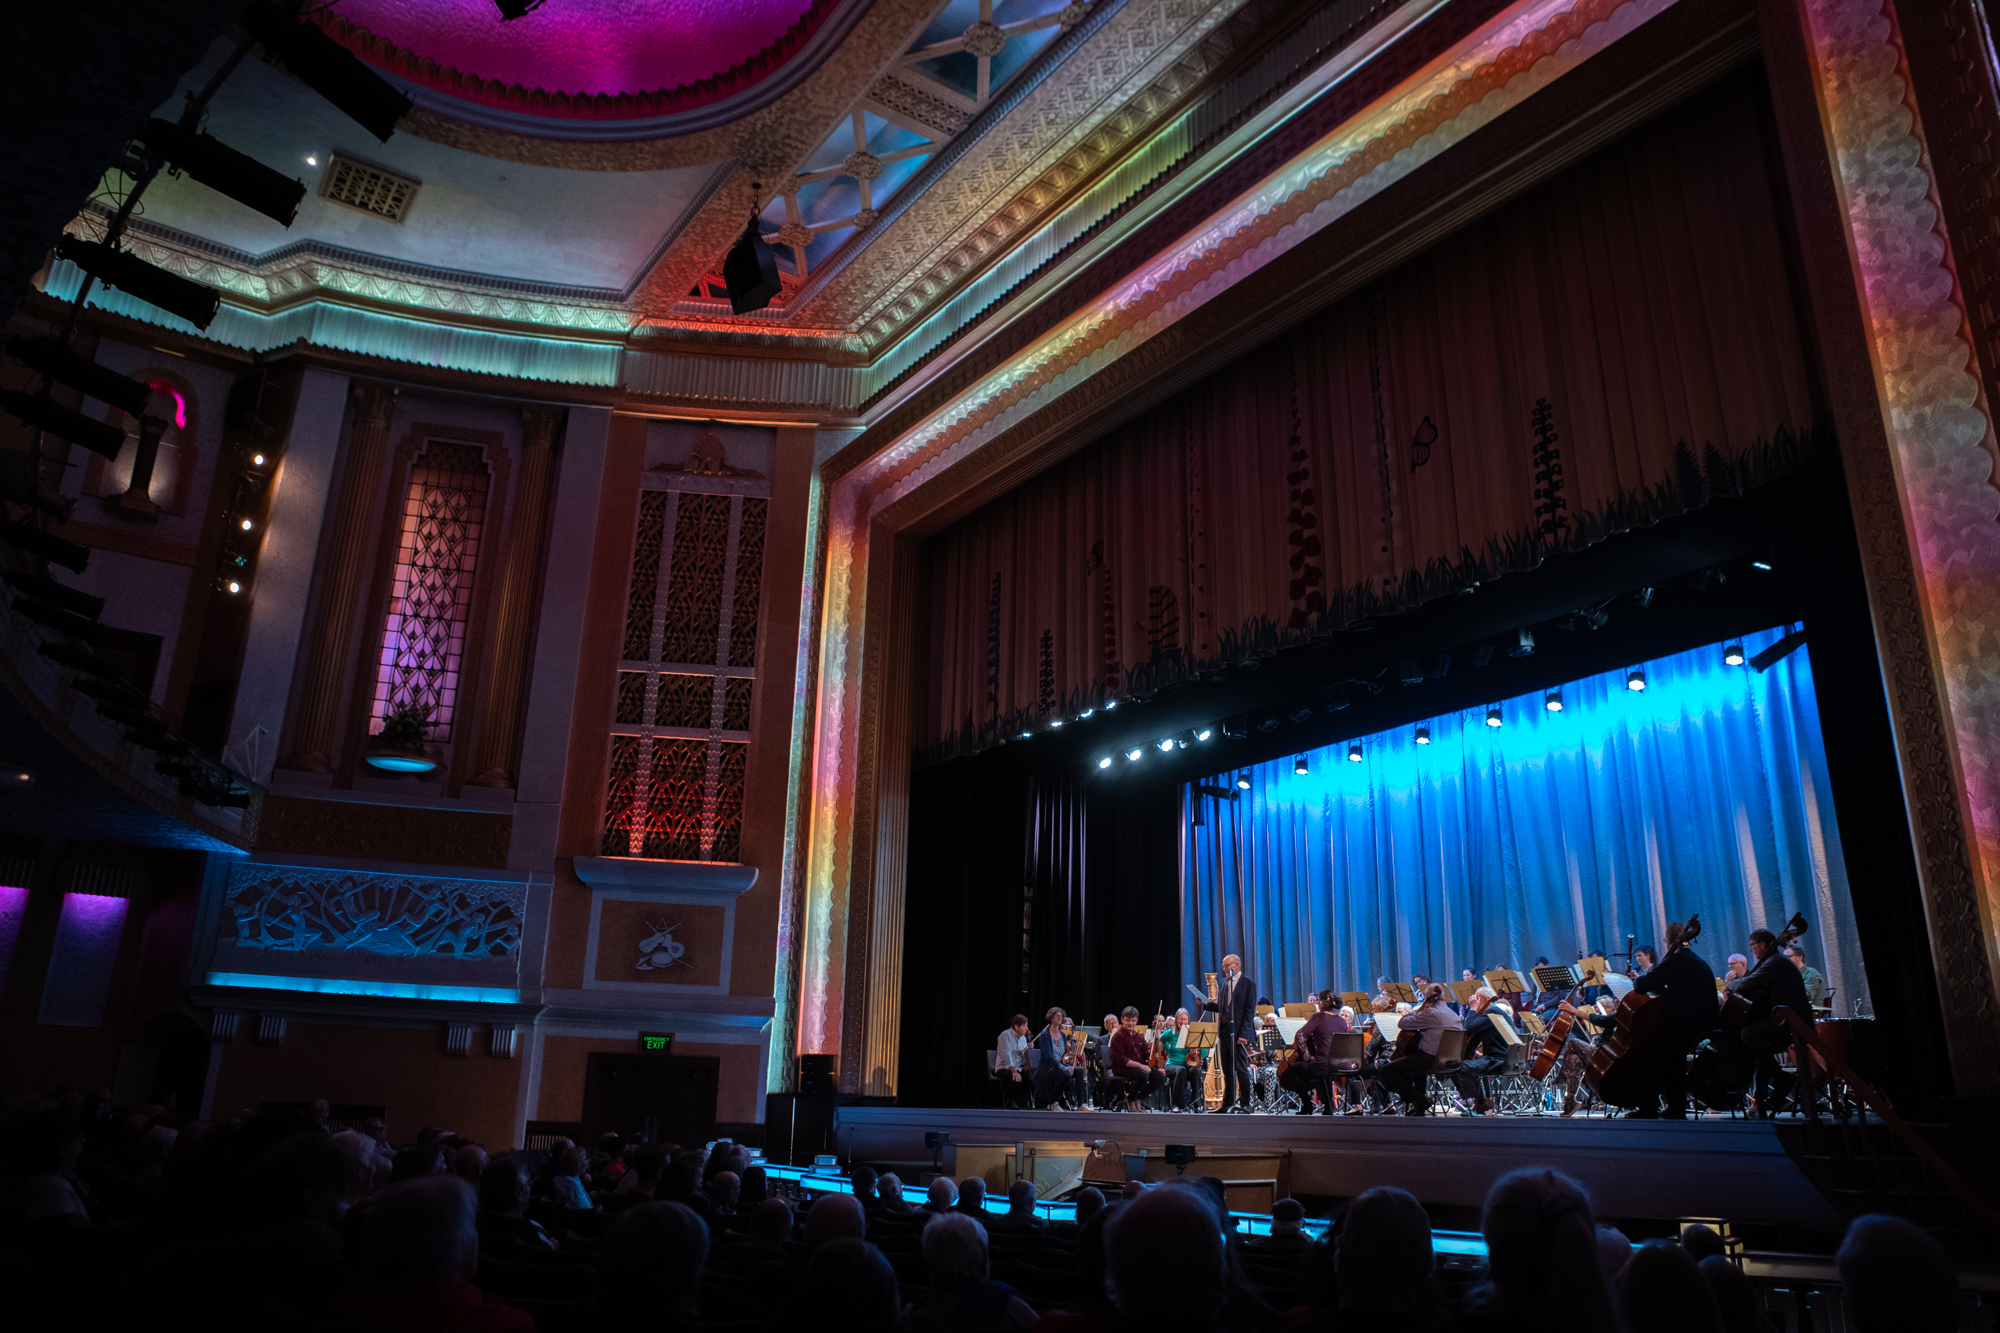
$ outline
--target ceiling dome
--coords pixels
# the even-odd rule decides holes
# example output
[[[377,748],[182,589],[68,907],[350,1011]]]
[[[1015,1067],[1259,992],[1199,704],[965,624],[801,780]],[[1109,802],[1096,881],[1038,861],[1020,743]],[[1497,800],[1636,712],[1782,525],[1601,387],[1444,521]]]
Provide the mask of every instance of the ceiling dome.
[[[475,104],[538,117],[604,121],[655,119],[728,103],[736,116],[771,101],[810,72],[867,5],[865,0],[552,0],[516,20],[503,22],[494,0],[348,0],[310,16],[338,41],[372,64],[426,89]]]

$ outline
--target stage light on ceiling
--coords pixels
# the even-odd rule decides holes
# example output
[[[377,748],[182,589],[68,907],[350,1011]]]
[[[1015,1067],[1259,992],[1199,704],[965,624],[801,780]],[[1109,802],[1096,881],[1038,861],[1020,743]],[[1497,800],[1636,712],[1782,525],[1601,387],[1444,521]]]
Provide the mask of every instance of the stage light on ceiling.
[[[1354,763],[1362,763],[1364,757],[1362,747],[1359,743],[1351,743],[1348,749],[1347,756],[1348,761]]]
[[[54,247],[58,256],[71,262],[100,281],[181,318],[205,331],[219,310],[220,294],[216,289],[195,283],[99,242],[85,241],[65,234]]]
[[[1502,710],[1496,704],[1488,709],[1485,720],[1487,727],[1496,728],[1503,726]]]
[[[70,441],[106,458],[115,459],[124,447],[125,435],[119,428],[91,418],[55,403],[47,398],[11,390],[0,390],[0,408],[28,424]]]
[[[1727,665],[1734,666],[1741,666],[1745,660],[1745,655],[1741,643],[1733,641],[1724,647],[1724,660]]]
[[[1761,571],[1770,572],[1773,568],[1771,563],[1761,558],[1755,559],[1751,562],[1752,567]]]
[[[304,160],[308,166],[318,166],[318,159],[316,155],[307,155]]]
[[[253,466],[259,467],[264,466],[267,460],[265,454],[260,452],[253,454],[251,461]]]
[[[1517,632],[1516,644],[1508,649],[1508,656],[1521,657],[1532,655],[1535,650],[1535,640],[1532,630],[1525,628],[1519,628]]]
[[[1143,747],[1137,747],[1126,751],[1125,756],[1128,761],[1137,761],[1143,757]]]
[[[227,592],[233,595],[240,594],[241,590],[241,585],[239,581],[231,580],[226,583],[225,588]]]
[[[1251,780],[1247,772],[1240,772],[1236,779],[1236,785],[1239,790],[1249,790],[1251,787]]]
[[[1174,747],[1175,743],[1173,738],[1164,738],[1156,742],[1157,748],[1163,753],[1171,751]]]
[[[1090,708],[1085,708],[1078,716],[1078,720],[1082,720],[1087,719],[1093,716],[1095,710]]]
[[[1063,719],[1057,718],[1050,721],[1049,725],[1050,729],[1061,729],[1064,725]]]
[[[252,519],[246,517],[240,521],[240,528],[244,531],[249,531],[253,530],[254,524]]]
[[[1108,769],[1112,764],[1112,759],[1108,756],[1104,756],[1099,759],[1097,766],[1100,769]]]
[[[152,392],[147,385],[111,370],[71,351],[55,338],[12,338],[6,344],[7,353],[36,371],[133,416],[143,414]]]
[[[1428,746],[1431,742],[1431,734],[1428,724],[1421,724],[1416,726],[1414,740],[1416,744]]]
[[[1205,742],[1211,738],[1213,734],[1212,728],[1206,727],[1196,729],[1194,736],[1197,741]]]
[[[1634,668],[1628,672],[1626,680],[1627,689],[1634,692],[1643,692],[1647,687],[1646,673],[1643,668]]]
[[[297,20],[286,6],[267,0],[257,0],[241,15],[241,22],[264,47],[268,59],[275,60],[301,81],[384,143],[393,135],[397,122],[412,111],[414,102],[314,24]]]
[[[1299,755],[1294,758],[1293,771],[1295,775],[1304,776],[1309,773],[1308,758],[1304,755]]]
[[[745,229],[724,259],[722,271],[733,313],[739,315],[765,309],[782,288],[775,251],[762,237],[757,216],[752,214]]]
[[[1548,692],[1545,697],[1545,709],[1549,712],[1563,712],[1563,701],[1561,689],[1556,689]]]
[[[1033,734],[1031,731],[1025,731],[1019,734],[1018,739],[1026,740],[1032,738]]]
[[[142,130],[139,139],[152,154],[165,159],[173,168],[221,194],[287,227],[294,221],[307,186],[206,135],[156,117]]]
[[[1117,700],[1113,700],[1108,702],[1103,706],[1105,711],[1109,711],[1114,710],[1117,706]]]

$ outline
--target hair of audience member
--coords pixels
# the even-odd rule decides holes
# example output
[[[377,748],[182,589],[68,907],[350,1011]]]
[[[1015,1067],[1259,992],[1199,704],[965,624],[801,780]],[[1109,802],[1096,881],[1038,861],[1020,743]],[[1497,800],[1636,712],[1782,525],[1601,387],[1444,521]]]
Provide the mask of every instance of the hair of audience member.
[[[1551,1168],[1522,1168],[1502,1177],[1490,1190],[1484,1206],[1481,1229],[1487,1245],[1493,1299],[1505,1314],[1544,1326],[1618,1328],[1613,1301],[1598,1260],[1594,1220],[1588,1197],[1581,1184]]]
[[[1629,1239],[1621,1230],[1599,1223],[1594,1230],[1594,1234],[1600,1269],[1607,1283],[1615,1283],[1619,1275],[1631,1260],[1633,1248]]]
[[[1106,1265],[1105,1240],[1108,1228],[1122,1208],[1122,1204],[1112,1203],[1101,1207],[1088,1218],[1079,1224],[1075,1243],[1075,1262],[1085,1310],[1100,1313],[1109,1313],[1113,1309]]]
[[[1034,1206],[1038,1197],[1034,1182],[1025,1179],[1015,1181],[1008,1189],[1009,1216],[1016,1219],[1030,1218],[1034,1217]]]
[[[761,1204],[769,1198],[766,1169],[761,1165],[749,1165],[740,1174],[739,1207]]]
[[[393,1183],[375,1197],[362,1224],[359,1241],[359,1266],[365,1281],[387,1290],[418,1293],[470,1278],[477,1267],[478,1253],[474,1191],[456,1176],[434,1175]]]
[[[308,1130],[289,1137],[259,1157],[254,1174],[254,1190],[260,1195],[263,1206],[256,1220],[270,1225],[301,1220],[338,1221],[361,1196],[365,1172],[352,1151],[333,1143],[329,1135]]]
[[[1126,1323],[1136,1326],[1157,1320],[1163,1326],[1190,1328],[1213,1322],[1225,1299],[1228,1269],[1224,1245],[1215,1211],[1203,1194],[1193,1189],[1161,1187],[1121,1206],[1105,1237],[1105,1260],[1111,1298]],[[1161,1281],[1160,1255],[1173,1255],[1173,1281]]]
[[[1836,1255],[1837,1268],[1860,1333],[1897,1333],[1953,1327],[1957,1318],[1958,1282],[1951,1261],[1940,1243],[1906,1220],[1872,1213],[1854,1219]]]
[[[982,1282],[988,1277],[988,1253],[986,1229],[965,1215],[949,1215],[937,1219],[923,1229],[920,1241],[932,1284],[939,1286]]]
[[[678,1203],[654,1202],[632,1207],[618,1216],[607,1229],[598,1250],[599,1311],[607,1315],[625,1314],[633,1326],[657,1326],[663,1313],[670,1327],[691,1318],[709,1248],[709,1231],[700,1216]]]
[[[758,1248],[775,1250],[781,1248],[790,1238],[794,1222],[794,1215],[790,1203],[783,1198],[773,1197],[762,1200],[751,1213],[746,1234],[747,1243]]]
[[[1722,1238],[1710,1228],[1701,1224],[1694,1224],[1687,1227],[1680,1233],[1679,1242],[1692,1258],[1698,1263],[1712,1256],[1724,1255],[1726,1251]]]
[[[1075,1217],[1079,1228],[1107,1207],[1104,1194],[1096,1186],[1087,1186],[1077,1196],[1075,1202]]]
[[[525,1163],[510,1154],[503,1154],[488,1163],[478,1182],[478,1199],[480,1212],[506,1217],[517,1217],[524,1215],[530,1196],[530,1176]]]
[[[575,1144],[567,1144],[557,1149],[549,1160],[548,1174],[553,1177],[571,1176],[580,1178],[584,1171],[584,1153]]]
[[[1148,1192],[1149,1187],[1145,1182],[1129,1179],[1123,1183],[1121,1191],[1121,1202],[1129,1203],[1135,1201]]]
[[[866,1228],[865,1213],[859,1201],[848,1194],[827,1194],[814,1201],[806,1213],[805,1228],[805,1246],[809,1253],[837,1240],[863,1238]]]
[[[939,1208],[950,1207],[956,1203],[958,1196],[957,1186],[949,1177],[937,1176],[928,1187],[927,1196],[928,1203]]]
[[[701,1181],[701,1166],[692,1156],[680,1156],[668,1164],[661,1179],[661,1185],[657,1193],[665,1199],[679,1201],[692,1199],[699,1193]]]
[[[983,1205],[986,1194],[986,1182],[982,1176],[970,1176],[961,1181],[959,1187],[959,1201],[972,1210],[983,1210]]]
[[[1769,1333],[1770,1326],[1761,1308],[1755,1289],[1741,1269],[1724,1255],[1718,1254],[1701,1259],[1697,1266],[1715,1298],[1724,1333]]]
[[[1396,1187],[1375,1187],[1351,1200],[1334,1243],[1334,1268],[1338,1290],[1350,1298],[1347,1303],[1398,1311],[1415,1311],[1425,1302],[1435,1263],[1430,1220],[1420,1202],[1411,1193]]]
[[[864,1166],[854,1168],[850,1174],[850,1181],[854,1196],[865,1204],[876,1198],[877,1173],[873,1168]]]
[[[903,1200],[903,1187],[899,1176],[894,1173],[884,1173],[877,1182],[877,1193],[885,1203]]]
[[[477,1187],[490,1160],[488,1153],[480,1145],[470,1144],[460,1148],[454,1153],[451,1166],[452,1172]]]
[[[807,1264],[806,1281],[814,1294],[814,1308],[822,1314],[818,1328],[840,1330],[893,1330],[901,1328],[901,1293],[893,1268],[878,1248],[854,1236],[830,1241],[815,1251]],[[827,1196],[852,1201],[851,1196]]]
[[[1305,1214],[1303,1205],[1296,1199],[1288,1197],[1276,1201],[1272,1207],[1271,1218],[1274,1229],[1281,1224],[1290,1230],[1296,1230],[1302,1227]]]
[[[655,1184],[660,1180],[669,1160],[669,1155],[664,1145],[645,1143],[637,1146],[633,1153],[632,1168],[637,1180],[642,1183]]]
[[[434,1142],[420,1142],[396,1153],[391,1174],[391,1183],[423,1178],[444,1173],[446,1169],[445,1155],[442,1146]]]
[[[735,1172],[726,1170],[716,1174],[707,1184],[706,1193],[710,1202],[718,1208],[733,1210],[739,1201],[740,1193],[740,1181]]]
[[[1708,1281],[1701,1275],[1696,1261],[1675,1240],[1655,1239],[1646,1241],[1635,1250],[1615,1284],[1627,1333],[1724,1333],[1721,1316]]]

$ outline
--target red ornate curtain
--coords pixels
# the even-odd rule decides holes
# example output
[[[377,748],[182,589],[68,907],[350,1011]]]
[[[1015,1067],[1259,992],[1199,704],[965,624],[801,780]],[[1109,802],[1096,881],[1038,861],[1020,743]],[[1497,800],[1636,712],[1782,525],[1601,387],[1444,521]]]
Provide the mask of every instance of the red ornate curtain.
[[[941,758],[1176,678],[1203,663],[1239,660],[1470,585],[1753,485],[1798,463],[1817,414],[1761,80],[1753,73],[1729,81],[1519,199],[943,532],[930,542],[930,681],[920,751]]]

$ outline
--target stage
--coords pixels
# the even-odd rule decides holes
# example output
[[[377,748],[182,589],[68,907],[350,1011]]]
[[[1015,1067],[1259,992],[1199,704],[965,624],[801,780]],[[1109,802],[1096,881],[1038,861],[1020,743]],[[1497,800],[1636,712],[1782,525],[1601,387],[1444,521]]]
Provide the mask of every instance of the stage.
[[[1771,1122],[1704,1120],[1680,1122],[1547,1117],[1214,1115],[868,1107],[837,1108],[834,1145],[843,1164],[874,1164],[907,1170],[933,1160],[924,1135],[941,1129],[953,1137],[944,1162],[953,1175],[979,1174],[1004,1190],[1018,1149],[1035,1158],[1037,1183],[1045,1190],[1072,1170],[1097,1140],[1116,1146],[1127,1178],[1153,1180],[1174,1175],[1163,1155],[1167,1143],[1195,1145],[1201,1156],[1189,1173],[1243,1180],[1243,1190],[1231,1189],[1231,1207],[1255,1212],[1254,1198],[1306,1195],[1349,1197],[1380,1184],[1406,1188],[1427,1204],[1478,1208],[1495,1179],[1521,1166],[1554,1166],[1585,1183],[1601,1216],[1616,1218],[1728,1217],[1742,1223],[1786,1224],[1836,1233],[1842,1225],[1831,1206],[1791,1160]]]

